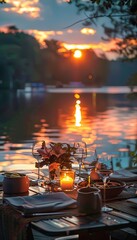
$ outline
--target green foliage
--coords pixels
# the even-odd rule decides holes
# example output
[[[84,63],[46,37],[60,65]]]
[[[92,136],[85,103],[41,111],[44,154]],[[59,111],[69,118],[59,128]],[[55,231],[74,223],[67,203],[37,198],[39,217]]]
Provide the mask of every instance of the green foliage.
[[[135,166],[137,163],[137,150],[133,151],[132,152],[131,150],[130,155],[134,164]]]
[[[36,39],[29,35],[22,32],[18,32],[18,29],[14,26],[9,26],[8,29],[8,33],[5,33],[1,32],[0,35],[0,56],[2,57],[0,61],[0,65],[1,69],[6,69],[6,73],[0,70],[0,79],[2,79],[2,88],[9,88],[11,89],[16,88],[20,88],[24,87],[25,82],[39,81],[40,79],[40,71],[39,67],[40,63],[40,47]]]
[[[37,149],[37,151],[41,157],[41,161],[38,163],[36,163],[36,167],[43,167],[45,165],[49,165],[53,163],[59,163],[61,168],[65,167],[67,168],[71,168],[72,162],[72,158],[76,150],[76,148],[67,143],[63,143],[57,142],[58,143],[52,142],[51,141],[49,145],[47,148],[45,141],[43,141],[42,144],[41,148]]]

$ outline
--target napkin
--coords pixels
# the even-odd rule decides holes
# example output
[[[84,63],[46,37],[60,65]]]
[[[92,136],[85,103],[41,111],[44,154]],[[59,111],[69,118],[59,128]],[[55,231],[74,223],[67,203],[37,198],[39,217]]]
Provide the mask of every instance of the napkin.
[[[50,192],[52,193],[47,193],[43,195],[24,196],[12,197],[8,197],[4,198],[4,202],[10,205],[11,205],[18,210],[20,210],[25,216],[30,215],[32,215],[36,213],[47,213],[54,212],[66,209],[67,208],[75,208],[76,206],[76,200],[73,199],[68,196],[64,193],[62,192],[54,193]]]
[[[120,169],[122,170],[115,171],[110,175],[110,179],[114,180],[131,181],[137,180],[137,174],[135,174],[130,171],[125,169]]]
[[[137,205],[137,198],[131,198],[126,201],[134,203]]]

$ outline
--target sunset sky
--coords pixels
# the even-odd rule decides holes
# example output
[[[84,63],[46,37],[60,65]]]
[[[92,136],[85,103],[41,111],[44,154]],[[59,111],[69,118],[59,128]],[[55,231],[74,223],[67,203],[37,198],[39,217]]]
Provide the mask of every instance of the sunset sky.
[[[103,35],[103,30],[101,26],[102,23],[107,21],[109,19],[101,19],[98,23],[96,27],[89,28],[85,28],[82,24],[81,20],[86,18],[86,15],[84,13],[79,15],[75,6],[71,4],[66,3],[66,0],[6,0],[7,4],[0,4],[0,30],[4,31],[6,26],[15,25],[19,29],[33,35],[42,43],[43,39],[53,39],[61,41],[67,49],[76,49],[74,48],[82,49],[86,49],[93,48],[97,54],[108,51],[112,47],[115,45],[115,41],[109,42],[104,42],[101,38]],[[111,59],[115,57],[113,54],[107,53],[107,57]],[[79,21],[79,23],[73,24]]]

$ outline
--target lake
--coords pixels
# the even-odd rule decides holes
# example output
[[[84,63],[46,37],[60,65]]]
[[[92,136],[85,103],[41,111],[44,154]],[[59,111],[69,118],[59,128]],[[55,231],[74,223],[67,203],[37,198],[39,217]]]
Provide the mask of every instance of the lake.
[[[99,155],[102,152],[107,152],[110,154],[122,154],[126,156],[128,149],[134,150],[137,138],[137,102],[129,99],[127,92],[119,90],[115,91],[105,91],[101,92],[91,91],[79,93],[75,91],[65,92],[66,93],[54,92],[26,92],[22,91],[12,92],[0,91],[0,110],[1,114],[0,119],[0,170],[9,170],[16,167],[23,167],[27,164],[28,168],[34,166],[36,160],[32,157],[31,148],[34,141],[43,139],[48,142],[51,141],[71,142],[79,140],[85,141],[90,146],[95,146]]]

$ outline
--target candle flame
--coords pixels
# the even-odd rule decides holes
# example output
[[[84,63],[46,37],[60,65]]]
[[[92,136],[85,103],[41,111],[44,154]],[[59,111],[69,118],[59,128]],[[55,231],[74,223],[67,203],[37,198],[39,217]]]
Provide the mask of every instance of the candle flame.
[[[72,178],[68,176],[66,176],[62,179],[65,181],[69,181],[73,179]]]

